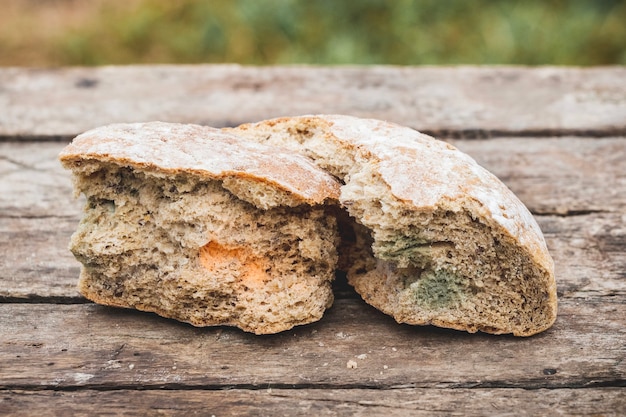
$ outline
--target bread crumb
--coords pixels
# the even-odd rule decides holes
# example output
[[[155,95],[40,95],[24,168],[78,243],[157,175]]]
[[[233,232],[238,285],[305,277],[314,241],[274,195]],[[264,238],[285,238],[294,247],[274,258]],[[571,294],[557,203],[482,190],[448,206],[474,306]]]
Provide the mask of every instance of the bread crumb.
[[[320,347],[324,347],[326,345],[322,342],[318,342],[318,346]]]
[[[367,358],[367,354],[361,354],[359,355],[358,355],[355,357],[361,360],[363,360]]]
[[[350,369],[356,369],[358,366],[357,362],[352,360],[349,360],[346,365],[347,368]]]
[[[135,364],[134,366],[134,364],[129,364],[128,367],[130,370],[134,369]]]
[[[392,351],[395,352],[398,350],[394,347],[392,347]]]
[[[383,369],[386,369],[384,370],[388,369],[388,365],[383,365]]]

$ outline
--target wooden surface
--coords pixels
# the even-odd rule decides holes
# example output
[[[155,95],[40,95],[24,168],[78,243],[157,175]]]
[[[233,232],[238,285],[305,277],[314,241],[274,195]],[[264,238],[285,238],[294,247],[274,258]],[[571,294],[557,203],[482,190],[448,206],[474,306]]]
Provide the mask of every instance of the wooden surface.
[[[622,68],[575,69],[567,68],[353,68],[200,66],[146,67],[40,70],[0,69],[0,416],[9,415],[382,415],[626,415],[626,70]],[[72,136],[88,128],[115,121],[169,120],[222,126],[290,114],[334,112],[387,119],[435,134],[453,143],[501,178],[527,205],[540,223],[556,265],[560,312],[555,327],[530,339],[466,333],[434,328],[400,325],[367,305],[341,280],[336,283],[336,302],[320,322],[272,336],[255,336],[227,327],[201,329],[149,314],[103,307],[87,302],[74,291],[80,267],[66,247],[79,219],[82,201],[73,199],[69,176],[56,161],[56,155]],[[347,368],[347,361],[356,361],[357,368]]]
[[[0,135],[6,138],[55,139],[72,136],[78,131],[113,122],[151,120],[200,123],[220,127],[277,116],[316,113],[335,113],[384,119],[440,135],[483,136],[489,134],[508,134],[583,133],[596,136],[625,134],[626,94],[626,67],[585,69],[547,68],[531,70],[523,68],[495,68],[489,69],[470,67],[445,68],[367,67],[252,67],[224,65],[220,66],[151,66],[84,68],[45,70],[4,69],[0,71]]]

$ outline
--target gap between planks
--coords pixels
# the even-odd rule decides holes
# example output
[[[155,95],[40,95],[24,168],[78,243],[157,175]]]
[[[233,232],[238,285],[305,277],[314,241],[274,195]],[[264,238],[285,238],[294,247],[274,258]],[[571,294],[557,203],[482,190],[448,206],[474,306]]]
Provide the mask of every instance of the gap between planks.
[[[617,127],[615,128],[597,130],[589,129],[548,129],[519,131],[511,130],[465,129],[456,130],[454,129],[436,130],[420,129],[419,132],[441,140],[488,140],[498,138],[517,138],[543,140],[547,138],[556,139],[566,139],[571,137],[580,138],[590,138],[594,139],[619,137],[626,138],[626,127]],[[84,131],[80,131],[71,134],[33,135],[24,134],[20,135],[6,135],[0,134],[0,143],[62,143],[67,144]],[[235,127],[238,125],[210,125],[216,128]]]

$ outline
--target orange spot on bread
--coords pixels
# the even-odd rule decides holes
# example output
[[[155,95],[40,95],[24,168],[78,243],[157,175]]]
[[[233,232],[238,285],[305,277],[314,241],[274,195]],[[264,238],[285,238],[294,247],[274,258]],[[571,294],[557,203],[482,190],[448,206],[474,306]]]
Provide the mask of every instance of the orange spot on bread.
[[[238,270],[241,283],[250,288],[258,288],[264,285],[270,278],[266,271],[267,269],[266,263],[261,259],[253,255],[249,249],[238,247],[228,247],[212,241],[200,248],[199,255],[199,259],[202,266],[212,273],[220,274],[220,271],[229,271]]]

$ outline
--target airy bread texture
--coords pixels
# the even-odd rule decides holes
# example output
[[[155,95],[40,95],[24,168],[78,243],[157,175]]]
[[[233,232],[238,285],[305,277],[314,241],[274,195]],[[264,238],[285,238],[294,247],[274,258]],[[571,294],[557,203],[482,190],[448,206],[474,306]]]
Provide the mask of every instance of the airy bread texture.
[[[329,115],[281,118],[225,130],[229,133],[266,145],[301,153],[342,182],[339,203],[350,214],[340,222],[343,239],[339,265],[347,271],[348,280],[365,301],[403,323],[438,326],[468,331],[529,336],[549,328],[556,319],[557,303],[553,263],[540,230],[529,211],[504,184],[469,157],[450,145],[404,127],[376,120]]]
[[[300,155],[245,141],[214,128],[153,122],[107,126],[81,134],[60,155],[61,163],[73,172],[76,193],[84,193],[87,199],[84,216],[71,241],[71,250],[83,266],[79,283],[79,291],[93,301],[103,304],[149,311],[195,325],[231,325],[258,334],[273,333],[318,320],[333,301],[331,283],[336,269],[338,237],[335,217],[329,214],[329,203],[337,204],[339,182]]]

